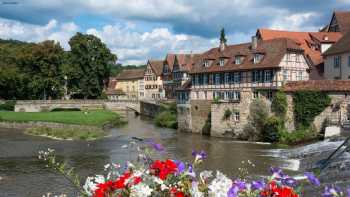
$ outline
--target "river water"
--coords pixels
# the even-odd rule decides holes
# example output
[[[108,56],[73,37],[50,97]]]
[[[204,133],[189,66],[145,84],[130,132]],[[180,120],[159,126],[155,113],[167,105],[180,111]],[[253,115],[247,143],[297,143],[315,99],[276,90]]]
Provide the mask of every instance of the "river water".
[[[37,154],[39,150],[45,150],[49,148],[55,149],[59,158],[67,161],[69,165],[75,167],[80,175],[85,176],[103,173],[103,165],[112,162],[122,163],[132,157],[127,149],[121,147],[129,142],[132,136],[145,139],[151,139],[163,144],[166,148],[166,152],[161,156],[165,158],[173,158],[188,161],[192,159],[191,150],[205,150],[208,154],[208,158],[202,167],[204,169],[215,170],[217,169],[233,177],[238,175],[238,168],[242,166],[242,161],[250,160],[255,166],[248,169],[251,175],[261,176],[269,174],[268,170],[270,166],[277,166],[292,170],[298,169],[298,161],[288,160],[275,156],[275,152],[270,145],[236,142],[227,139],[215,138],[186,133],[179,133],[175,130],[160,128],[155,127],[149,119],[141,117],[137,117],[132,113],[127,114],[129,124],[121,128],[112,129],[111,136],[103,139],[91,142],[79,141],[61,141],[40,137],[30,136],[23,134],[21,130],[7,129],[0,129],[0,197],[13,197],[17,196],[34,197],[41,196],[48,193],[59,194],[68,194],[68,196],[77,196],[76,192],[69,182],[59,175],[46,168],[44,164],[38,161]]]

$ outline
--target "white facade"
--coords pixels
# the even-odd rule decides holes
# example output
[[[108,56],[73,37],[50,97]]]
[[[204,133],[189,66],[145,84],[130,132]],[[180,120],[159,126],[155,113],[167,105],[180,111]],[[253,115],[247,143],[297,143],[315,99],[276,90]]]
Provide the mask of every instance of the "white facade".
[[[327,56],[325,57],[324,74],[325,78],[330,80],[335,79],[347,80],[350,79],[350,52],[346,53],[344,53],[340,54]]]

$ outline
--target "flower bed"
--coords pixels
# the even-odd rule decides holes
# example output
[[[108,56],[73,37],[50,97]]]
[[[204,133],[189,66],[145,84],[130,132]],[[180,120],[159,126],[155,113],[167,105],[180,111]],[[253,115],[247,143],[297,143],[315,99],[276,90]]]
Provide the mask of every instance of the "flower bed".
[[[133,163],[127,161],[125,165],[115,164],[108,164],[105,166],[106,174],[87,178],[85,184],[81,185],[77,177],[71,169],[67,169],[66,165],[57,163],[52,149],[47,152],[40,151],[39,158],[47,162],[49,166],[55,169],[67,177],[73,177],[71,180],[73,184],[79,188],[82,195],[97,197],[141,197],[145,196],[176,197],[205,197],[207,196],[220,197],[295,197],[304,196],[303,186],[307,184],[311,185],[316,188],[320,192],[319,196],[331,197],[334,196],[346,196],[345,192],[335,186],[327,186],[322,190],[321,184],[317,177],[311,172],[304,173],[304,179],[297,180],[283,172],[282,169],[271,167],[271,176],[267,178],[261,178],[258,180],[251,180],[247,178],[243,178],[231,179],[219,171],[214,172],[210,171],[197,172],[196,168],[207,158],[207,154],[203,151],[192,151],[193,162],[185,162],[171,159],[161,160],[153,160],[155,152],[164,152],[164,147],[160,144],[153,142],[145,142],[139,143],[133,142],[125,147],[133,147],[139,152],[138,156]],[[350,196],[350,193],[346,195]]]

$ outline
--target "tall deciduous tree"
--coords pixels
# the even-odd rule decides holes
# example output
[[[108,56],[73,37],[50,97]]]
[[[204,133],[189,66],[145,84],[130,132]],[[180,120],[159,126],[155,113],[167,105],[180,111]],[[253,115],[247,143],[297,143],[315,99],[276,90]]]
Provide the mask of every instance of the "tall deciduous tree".
[[[23,55],[21,69],[30,78],[28,86],[32,93],[33,94],[29,97],[38,99],[43,98],[51,98],[55,99],[60,97],[62,92],[62,83],[63,79],[62,72],[62,65],[63,49],[60,44],[53,41],[45,41],[38,44],[33,45],[25,50]]]
[[[86,35],[78,33],[71,38],[69,42],[71,49],[68,55],[68,64],[70,65],[65,65],[69,71],[67,74],[69,83],[68,83],[71,94],[73,92],[76,96],[79,95],[85,98],[95,98],[99,97],[102,93],[103,89],[108,82],[108,79],[110,75],[111,65],[115,63],[117,59],[116,55],[112,54],[105,44],[98,38],[92,35]]]

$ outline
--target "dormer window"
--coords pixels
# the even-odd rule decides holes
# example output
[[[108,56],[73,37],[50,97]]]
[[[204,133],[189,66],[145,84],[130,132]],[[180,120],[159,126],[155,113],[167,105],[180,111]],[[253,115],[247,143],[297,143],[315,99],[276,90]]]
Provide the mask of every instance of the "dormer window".
[[[255,64],[256,64],[260,63],[264,56],[265,55],[257,53],[255,54],[254,55],[254,61],[253,59],[254,63]]]
[[[236,56],[235,59],[235,64],[238,65],[242,63],[243,61],[243,56]]]
[[[209,61],[208,60],[204,60],[204,67],[209,67]]]
[[[220,66],[224,66],[225,63],[225,59],[224,58],[220,58],[219,63]]]

